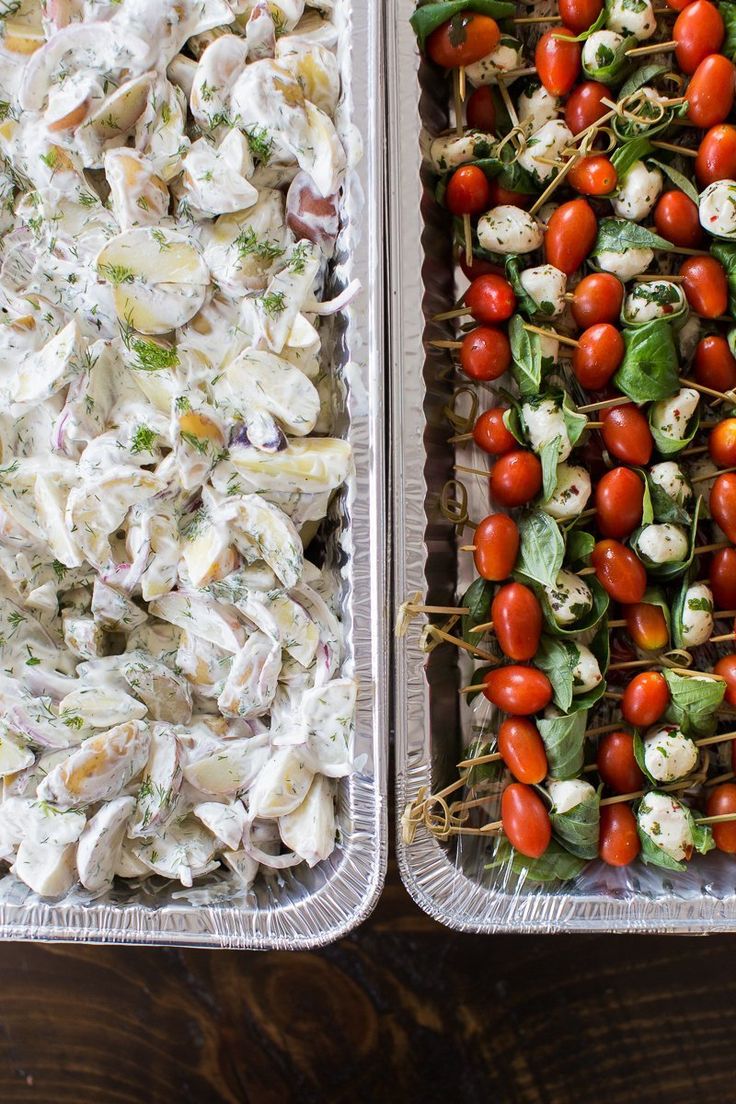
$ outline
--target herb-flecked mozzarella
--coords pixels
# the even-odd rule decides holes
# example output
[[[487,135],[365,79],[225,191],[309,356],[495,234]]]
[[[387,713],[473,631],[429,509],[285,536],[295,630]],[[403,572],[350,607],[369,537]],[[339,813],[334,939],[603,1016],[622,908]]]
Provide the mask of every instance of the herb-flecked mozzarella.
[[[657,792],[647,793],[642,799],[637,814],[638,828],[676,862],[691,858],[694,842],[688,816],[682,804],[671,796]]]
[[[523,289],[534,301],[537,305],[537,313],[547,318],[555,318],[564,312],[567,281],[566,275],[552,265],[546,264],[523,270],[520,278]]]
[[[561,406],[550,399],[546,399],[541,402],[525,402],[521,409],[521,415],[531,447],[537,453],[546,445],[558,439],[558,463],[566,460],[572,450]]]
[[[477,229],[478,239],[482,247],[490,252],[502,254],[520,253],[524,254],[539,248],[543,241],[543,231],[537,220],[522,208],[507,204],[493,208],[479,219]]]
[[[541,83],[523,90],[517,101],[517,113],[520,122],[528,133],[536,131],[547,122],[557,117],[561,109],[561,100],[557,97],[552,95]]]
[[[700,399],[699,393],[693,389],[685,387],[679,390],[675,395],[654,404],[651,411],[651,418],[653,426],[666,437],[675,440],[681,440],[685,437],[688,425],[698,406]]]
[[[590,35],[583,44],[582,55],[582,65],[588,71],[595,71],[609,66],[615,54],[625,39],[622,35],[613,30],[599,30]]]
[[[541,182],[550,178],[556,171],[554,165],[545,162],[557,159],[561,153],[573,140],[572,133],[564,121],[557,119],[551,119],[528,137],[525,148],[518,158],[518,164],[531,173]]]
[[[594,655],[587,646],[580,644],[575,644],[578,651],[578,657],[573,667],[573,695],[577,696],[593,689],[603,681],[598,661]]]
[[[660,318],[667,318],[686,309],[686,299],[681,287],[665,279],[638,283],[626,297],[623,313],[624,322],[630,324],[642,324]]]
[[[573,519],[583,512],[592,492],[590,476],[586,469],[579,465],[563,463],[557,465],[557,481],[554,492],[548,500],[542,504],[542,509],[551,516],[560,521],[565,521]]]
[[[684,561],[687,557],[688,551],[688,535],[682,527],[668,523],[646,525],[639,534],[636,540],[636,549],[640,554],[656,564],[676,563]]]
[[[617,193],[611,204],[616,215],[638,222],[647,217],[653,208],[663,188],[663,179],[661,171],[657,168],[649,169],[643,161],[636,161],[628,170],[619,185]]]
[[[593,785],[582,779],[573,779],[571,780],[553,780],[546,783],[546,788],[553,805],[553,811],[559,814],[564,814],[572,810],[582,803],[587,801],[594,797],[596,791]]]
[[[624,252],[617,252],[604,250],[594,254],[593,259],[601,270],[613,274],[625,283],[637,276],[645,273],[653,261],[654,253],[650,248],[640,248],[628,249]]]
[[[571,625],[586,616],[593,606],[593,595],[586,582],[577,575],[564,569],[558,573],[554,586],[546,586],[544,590],[550,609],[556,623],[560,625]]]
[[[607,27],[624,35],[630,35],[641,41],[649,39],[654,33],[657,27],[657,20],[650,0],[612,0],[608,9]]]
[[[709,586],[704,583],[697,583],[690,586],[685,593],[682,611],[681,636],[683,645],[687,647],[695,647],[706,643],[710,638],[713,632],[714,623],[713,616],[714,603],[713,594]]]
[[[692,497],[692,489],[680,466],[675,461],[665,461],[654,465],[649,470],[649,475],[653,483],[660,487],[676,505],[685,506]]]
[[[496,140],[493,135],[474,129],[470,129],[461,135],[452,134],[439,137],[432,141],[429,151],[429,157],[433,167],[438,173],[445,173],[461,165],[489,156]]]
[[[521,67],[521,43],[509,36],[503,36],[495,50],[479,60],[466,67],[466,75],[471,84],[476,87],[496,83],[500,75]]]
[[[685,777],[691,773],[698,761],[698,750],[693,740],[687,737],[676,726],[667,726],[649,731],[643,739],[644,757],[645,766],[652,778],[661,783],[673,782]]]
[[[704,229],[716,237],[729,238],[736,238],[736,180],[726,179],[713,182],[704,189],[699,198],[699,214],[700,222]]]

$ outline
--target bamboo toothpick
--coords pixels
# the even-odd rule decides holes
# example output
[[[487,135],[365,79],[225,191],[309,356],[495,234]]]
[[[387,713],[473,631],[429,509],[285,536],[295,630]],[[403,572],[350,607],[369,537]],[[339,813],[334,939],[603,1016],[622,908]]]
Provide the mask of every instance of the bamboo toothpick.
[[[534,333],[541,336],[558,341],[562,344],[577,348],[580,345],[578,341],[565,335],[561,334],[554,330],[550,330],[527,323],[523,323],[523,328],[528,332]]]
[[[626,51],[625,57],[636,57],[663,52],[670,52],[676,48],[677,43],[674,39],[663,43],[657,43],[631,49]]]

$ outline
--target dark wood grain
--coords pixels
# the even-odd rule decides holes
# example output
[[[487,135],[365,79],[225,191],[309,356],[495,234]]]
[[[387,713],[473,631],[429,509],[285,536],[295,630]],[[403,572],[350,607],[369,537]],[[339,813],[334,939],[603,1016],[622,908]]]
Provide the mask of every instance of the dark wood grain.
[[[735,940],[729,937],[693,938],[582,936],[482,938],[448,932],[414,909],[392,870],[383,899],[371,921],[343,942],[315,953],[244,953],[18,944],[0,946],[0,1103],[7,1104],[306,1104],[378,1102],[488,1104],[730,1104],[736,1100],[733,1035],[736,1001]]]

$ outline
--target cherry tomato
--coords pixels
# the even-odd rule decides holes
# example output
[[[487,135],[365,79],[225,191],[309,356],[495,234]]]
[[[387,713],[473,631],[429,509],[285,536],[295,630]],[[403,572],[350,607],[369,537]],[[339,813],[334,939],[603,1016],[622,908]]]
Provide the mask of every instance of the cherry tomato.
[[[736,175],[736,127],[725,123],[714,127],[706,133],[700,144],[695,162],[695,173],[698,184],[702,188],[713,182],[724,179],[733,179]]]
[[[547,261],[570,277],[581,266],[593,247],[597,234],[597,219],[589,203],[584,198],[576,198],[559,206],[550,217],[544,237],[544,242]]]
[[[726,473],[718,476],[713,485],[710,495],[709,502],[710,512],[713,519],[726,535],[729,541],[736,544],[736,473]]]
[[[507,657],[516,661],[526,661],[534,656],[538,648],[542,629],[542,612],[540,604],[533,591],[520,583],[514,582],[501,587],[495,595],[491,608],[491,620],[493,621],[495,634],[502,651]]]
[[[640,525],[643,513],[644,487],[642,479],[635,471],[630,468],[619,466],[608,471],[598,482],[595,493],[596,519],[598,529],[605,538],[625,539]]]
[[[645,568],[633,551],[615,540],[607,539],[596,543],[591,559],[598,581],[613,599],[625,604],[640,602],[646,590],[647,579]]]
[[[429,35],[426,44],[427,55],[436,64],[446,69],[471,65],[494,51],[500,40],[500,30],[495,20],[486,16],[466,11],[455,15]]]
[[[480,258],[474,256],[469,264],[465,255],[465,250],[463,246],[457,254],[457,260],[463,273],[470,282],[482,275],[493,274],[500,275],[504,275],[504,269],[500,266],[484,259]]]
[[[602,0],[560,0],[558,10],[563,23],[577,34],[587,30],[597,19],[602,9]]]
[[[711,561],[709,573],[709,579],[717,610],[731,610],[736,609],[736,549],[726,548],[716,552]]]
[[[542,782],[548,771],[548,767],[545,747],[538,730],[534,724],[525,717],[516,717],[512,716],[505,719],[500,726],[498,733],[498,749],[507,767],[519,782],[533,785]]]
[[[489,581],[500,582],[509,577],[515,565],[518,553],[520,537],[517,525],[508,515],[498,513],[489,515],[482,520],[475,531],[474,540],[475,545],[474,562],[479,575]]]
[[[707,0],[695,0],[680,13],[674,24],[672,38],[677,44],[675,52],[679,67],[688,75],[694,74],[699,65],[708,55],[718,53],[725,38],[725,26],[721,15],[716,6]]]
[[[606,196],[615,188],[618,179],[616,170],[611,161],[605,156],[601,154],[593,154],[579,160],[568,174],[567,180],[571,187],[576,191],[584,195],[593,196]]]
[[[542,671],[530,666],[511,665],[496,668],[485,675],[483,692],[487,699],[503,711],[511,714],[526,715],[534,714],[544,709],[552,701],[553,691],[548,678]]]
[[[736,359],[732,354],[726,338],[719,334],[714,334],[701,339],[696,348],[694,361],[695,377],[698,382],[713,389],[723,392],[736,387]]]
[[[726,274],[721,264],[712,256],[698,256],[689,258],[680,266],[680,275],[684,277],[683,287],[690,307],[694,312],[706,318],[714,318],[725,313],[728,306],[728,286]]]
[[[474,165],[463,165],[456,170],[449,180],[446,193],[446,203],[448,208],[453,215],[478,215],[490,209],[490,188],[488,179],[482,169]]]
[[[526,504],[538,494],[542,486],[542,468],[538,457],[530,450],[516,449],[501,456],[496,462],[491,472],[490,479],[491,495],[498,504],[508,507],[516,507]]]
[[[706,129],[722,122],[727,119],[732,109],[736,87],[736,70],[730,60],[721,54],[711,54],[700,62],[687,88],[688,118],[699,127]]]
[[[609,453],[625,463],[635,466],[646,466],[650,460],[654,444],[651,432],[645,415],[633,404],[627,404],[604,411],[602,436]]]
[[[623,358],[625,350],[624,340],[619,330],[609,323],[600,323],[587,328],[580,337],[578,346],[574,350],[572,361],[572,369],[581,386],[590,390],[599,390],[605,387],[618,368]]]
[[[465,295],[465,303],[472,316],[479,322],[486,325],[494,325],[510,318],[515,311],[516,297],[510,283],[501,276],[490,274],[479,277],[472,282]]]
[[[716,824],[710,826],[716,846],[719,850],[729,853],[736,853],[736,783],[726,783],[713,788],[709,794],[706,804],[706,816],[713,816],[734,814],[735,820]]]
[[[613,323],[618,321],[624,296],[624,286],[614,275],[607,273],[593,273],[586,276],[578,283],[573,292],[572,313],[578,327],[585,328],[601,323]]]
[[[658,234],[679,247],[695,248],[702,242],[703,232],[700,222],[698,206],[683,191],[671,190],[662,194],[655,208],[653,217]]]
[[[462,369],[469,378],[478,381],[489,381],[497,379],[507,371],[511,363],[511,352],[508,338],[502,330],[493,327],[481,326],[465,335],[460,352],[460,361]]]
[[[632,640],[637,647],[644,651],[657,652],[666,648],[669,642],[669,632],[666,617],[660,606],[643,602],[626,606],[624,610],[627,629]]]
[[[644,781],[644,776],[636,761],[634,754],[634,739],[632,734],[627,731],[614,731],[604,735],[598,746],[596,759],[598,772],[604,784],[617,794],[625,794],[639,791]]]
[[[496,125],[496,108],[491,86],[485,85],[475,89],[467,101],[466,116],[468,126],[489,133],[495,133]]]
[[[579,75],[581,66],[581,45],[577,42],[564,42],[561,38],[574,38],[576,33],[563,25],[547,31],[538,41],[535,52],[535,63],[540,81],[550,94],[556,96],[565,96],[571,91]]]
[[[532,195],[517,192],[504,188],[497,177],[490,180],[491,198],[491,206],[508,205],[520,207],[524,209],[530,205],[534,197]]]
[[[601,100],[610,99],[612,94],[610,88],[596,81],[584,81],[572,91],[565,105],[565,121],[573,134],[577,134],[591,126],[610,110]]]
[[[730,467],[736,465],[736,417],[729,417],[720,422],[710,433],[709,442],[709,450],[711,458],[720,467]]]
[[[629,865],[639,855],[640,845],[636,819],[630,807],[624,803],[602,806],[600,813],[599,840],[599,856],[602,861],[612,866],[620,867]]]
[[[724,698],[725,702],[732,706],[736,706],[736,654],[730,654],[719,659],[713,667],[713,673],[722,677],[726,682],[726,690]]]
[[[487,410],[477,418],[473,431],[473,439],[476,445],[491,455],[502,455],[517,447],[517,441],[507,428],[503,420],[506,410],[502,407],[495,407]]]
[[[621,712],[626,722],[636,727],[648,727],[654,725],[664,714],[669,704],[670,698],[669,688],[663,675],[658,672],[650,671],[637,674],[626,687],[621,705]]]
[[[533,788],[519,783],[510,783],[502,795],[501,812],[504,832],[514,849],[528,858],[538,858],[543,855],[550,843],[552,832],[550,819],[544,802]]]
[[[666,0],[668,7],[672,10],[679,12],[683,10],[689,4],[693,2],[693,0]]]

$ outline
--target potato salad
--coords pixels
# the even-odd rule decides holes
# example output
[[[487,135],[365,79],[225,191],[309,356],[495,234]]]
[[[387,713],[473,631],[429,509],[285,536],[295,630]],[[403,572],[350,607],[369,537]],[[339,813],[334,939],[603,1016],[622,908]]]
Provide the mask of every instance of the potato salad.
[[[236,889],[248,889],[259,870],[319,863],[335,847],[335,781],[351,772],[350,738],[357,686],[345,671],[334,574],[304,558],[333,497],[352,472],[351,447],[331,432],[336,385],[321,355],[320,318],[343,309],[357,287],[325,302],[324,284],[339,229],[338,206],[348,157],[335,125],[340,89],[330,0],[24,0],[3,5],[0,78],[0,658],[0,857],[17,878],[43,897],[59,897],[79,884],[94,895],[107,892],[114,879],[171,879],[186,886],[218,869]]]

